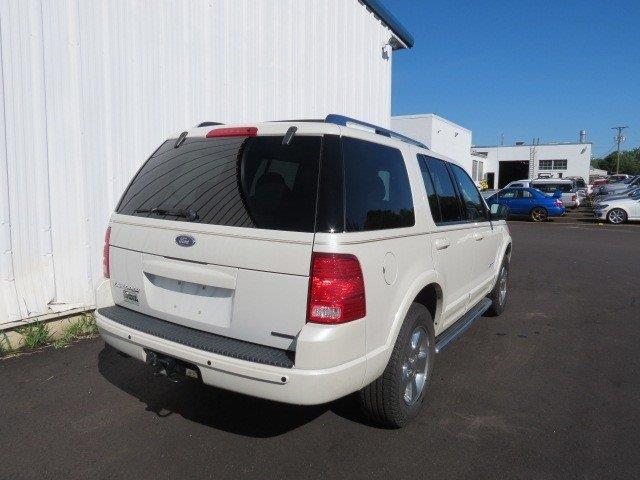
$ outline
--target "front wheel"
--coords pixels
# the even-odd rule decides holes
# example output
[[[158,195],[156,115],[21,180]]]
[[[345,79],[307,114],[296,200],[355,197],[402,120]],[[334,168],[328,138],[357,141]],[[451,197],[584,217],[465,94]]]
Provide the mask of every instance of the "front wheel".
[[[610,223],[615,224],[620,224],[624,223],[627,219],[627,215],[625,211],[619,208],[615,208],[610,210],[607,215],[607,219]]]
[[[548,217],[548,213],[547,210],[541,207],[535,207],[530,213],[530,217],[532,221],[537,222],[541,222],[546,221]]]
[[[424,401],[426,391],[429,384],[434,364],[435,350],[435,337],[432,317],[427,308],[420,304],[413,303],[408,311],[386,368],[380,377],[360,391],[360,401],[364,411],[375,422],[390,428],[398,428],[404,426],[417,416]]]
[[[503,312],[505,308],[507,299],[507,290],[508,284],[509,264],[508,257],[506,256],[501,265],[497,280],[495,285],[488,297],[493,301],[487,312],[488,316],[500,316]]]

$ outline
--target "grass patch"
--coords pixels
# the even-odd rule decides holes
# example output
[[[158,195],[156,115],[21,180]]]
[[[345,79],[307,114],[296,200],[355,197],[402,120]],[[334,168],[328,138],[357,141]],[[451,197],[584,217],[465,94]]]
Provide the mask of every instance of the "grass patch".
[[[11,353],[12,353],[13,349],[6,333],[2,332],[1,334],[0,332],[0,357],[7,355]]]
[[[16,332],[22,336],[21,347],[28,349],[34,349],[47,345],[51,337],[51,333],[47,324],[43,322],[35,322],[16,329]]]
[[[79,319],[66,327],[59,339],[55,340],[53,344],[55,348],[60,348],[65,347],[74,341],[83,338],[91,337],[98,334],[98,327],[92,314],[82,314]]]

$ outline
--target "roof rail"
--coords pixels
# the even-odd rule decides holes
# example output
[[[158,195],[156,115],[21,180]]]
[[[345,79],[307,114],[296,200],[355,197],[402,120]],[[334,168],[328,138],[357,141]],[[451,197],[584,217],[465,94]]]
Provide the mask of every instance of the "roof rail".
[[[206,127],[211,126],[224,125],[224,123],[216,122],[206,121],[198,124],[197,127]]]
[[[391,130],[372,124],[345,116],[336,114],[330,114],[325,118],[325,122],[343,126],[349,126],[349,124],[359,125],[372,130],[377,134],[392,138],[394,138],[413,145],[426,149],[429,148],[424,144],[416,140]]]

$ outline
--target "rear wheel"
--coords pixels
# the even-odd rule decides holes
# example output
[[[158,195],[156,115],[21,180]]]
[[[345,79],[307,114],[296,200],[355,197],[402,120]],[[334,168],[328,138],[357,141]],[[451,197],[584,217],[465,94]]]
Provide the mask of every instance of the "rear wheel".
[[[627,216],[626,212],[622,209],[618,208],[613,208],[615,209],[610,210],[607,215],[607,219],[610,223],[615,224],[619,224],[623,223],[627,220]]]
[[[535,207],[530,213],[530,217],[532,221],[537,222],[541,222],[547,220],[548,216],[548,214],[547,210],[541,207]]]
[[[424,401],[426,391],[432,374],[435,352],[435,337],[432,317],[427,308],[420,304],[413,303],[406,316],[389,361],[382,375],[360,392],[360,401],[364,411],[372,420],[386,427],[397,428],[404,426],[417,416]]]

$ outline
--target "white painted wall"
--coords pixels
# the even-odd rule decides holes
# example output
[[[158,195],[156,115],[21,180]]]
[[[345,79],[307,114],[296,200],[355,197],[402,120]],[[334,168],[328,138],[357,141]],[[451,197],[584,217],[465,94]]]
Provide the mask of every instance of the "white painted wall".
[[[499,180],[499,161],[529,161],[531,157],[531,149],[534,148],[535,168],[533,172],[533,178],[537,177],[541,173],[549,173],[556,178],[560,172],[563,177],[574,176],[580,176],[588,182],[592,149],[591,143],[573,143],[569,144],[544,144],[533,146],[529,145],[519,146],[511,146],[473,147],[474,152],[488,154],[485,163],[485,172],[495,172],[495,184],[497,188]],[[539,170],[539,160],[557,160],[560,159],[567,159],[567,170]]]
[[[357,0],[191,0],[187,1],[61,0],[0,0],[0,325],[21,319],[94,306],[94,288],[101,276],[100,260],[104,230],[109,214],[134,171],[167,135],[206,120],[228,123],[274,119],[323,117],[329,113],[344,114],[382,125],[389,125],[391,57],[383,58],[382,50],[392,37],[391,31]]]
[[[395,116],[391,118],[391,129],[422,142],[430,149],[453,160],[460,165],[471,175],[472,171],[472,160],[482,160],[471,156],[472,132],[465,128],[435,114],[419,114],[415,115]]]

